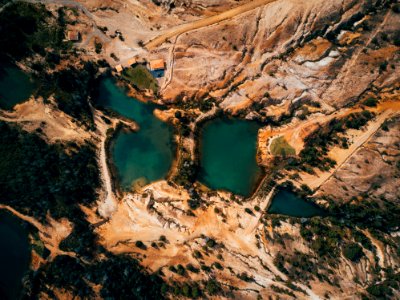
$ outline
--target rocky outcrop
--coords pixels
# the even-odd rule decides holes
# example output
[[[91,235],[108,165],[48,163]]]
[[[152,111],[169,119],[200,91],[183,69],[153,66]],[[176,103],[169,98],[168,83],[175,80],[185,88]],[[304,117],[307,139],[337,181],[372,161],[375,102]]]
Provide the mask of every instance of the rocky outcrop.
[[[239,106],[244,103],[248,104],[266,99],[266,94],[277,103],[293,102],[307,99],[320,102],[326,109],[334,107],[339,108],[354,102],[367,90],[373,87],[382,88],[394,81],[392,68],[398,68],[398,44],[396,47],[396,25],[400,20],[400,16],[387,6],[377,1],[335,1],[327,2],[318,0],[302,2],[291,0],[284,0],[271,3],[223,22],[179,35],[170,43],[159,47],[158,52],[173,50],[170,58],[174,61],[171,77],[161,96],[166,100],[172,100],[182,93],[194,101],[199,101],[209,95],[219,100],[224,108]]]

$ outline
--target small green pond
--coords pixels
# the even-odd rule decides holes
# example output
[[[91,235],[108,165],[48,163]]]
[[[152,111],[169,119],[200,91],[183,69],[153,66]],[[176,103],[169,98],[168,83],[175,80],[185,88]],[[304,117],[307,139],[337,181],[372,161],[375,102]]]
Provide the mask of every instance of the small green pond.
[[[20,296],[23,275],[28,270],[30,258],[30,249],[27,234],[17,219],[10,215],[0,211],[0,264],[1,268],[0,277],[0,299],[18,299]]]
[[[256,161],[257,143],[257,137],[258,131],[261,126],[258,122],[223,118],[218,118],[207,122],[202,129],[200,147],[200,167],[199,180],[212,189],[222,189],[227,190],[239,195],[249,196],[254,189],[261,175],[261,171]]]
[[[122,88],[116,85],[110,77],[102,81],[100,85],[99,96],[97,103],[103,106],[111,109],[125,117],[133,120],[138,124],[140,128],[138,132],[120,132],[116,138],[113,147],[112,158],[117,170],[120,182],[122,188],[129,189],[135,181],[144,179],[147,183],[164,178],[167,174],[171,166],[174,156],[173,130],[169,125],[156,118],[153,114],[156,105],[141,102],[126,95],[126,91]]]
[[[0,108],[9,110],[13,108],[16,104],[20,103],[28,99],[31,95],[34,89],[35,85],[31,80],[28,75],[18,68],[14,66],[8,66],[0,67]]]
[[[270,206],[268,212],[272,214],[279,214],[291,216],[296,217],[304,217],[306,218],[316,216],[321,216],[326,215],[325,211],[316,205],[303,199],[294,193],[286,190],[279,190],[273,198]]]

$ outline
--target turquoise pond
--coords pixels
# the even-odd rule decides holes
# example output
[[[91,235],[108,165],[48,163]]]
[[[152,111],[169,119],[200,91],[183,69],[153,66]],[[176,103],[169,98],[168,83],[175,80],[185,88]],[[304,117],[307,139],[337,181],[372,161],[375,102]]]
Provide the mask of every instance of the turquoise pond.
[[[111,78],[107,78],[102,81],[100,85],[99,96],[97,103],[102,106],[109,108],[125,117],[134,120],[140,127],[139,131],[135,132],[120,132],[115,140],[112,151],[112,156],[118,175],[122,189],[130,189],[132,185],[135,181],[144,179],[147,183],[164,178],[167,174],[174,158],[175,148],[173,141],[173,130],[169,125],[156,118],[153,113],[156,105],[141,102],[126,95],[124,88],[117,86]]]
[[[245,196],[249,196],[254,189],[261,175],[261,171],[256,161],[257,143],[257,136],[260,126],[257,122],[234,119],[219,118],[206,122],[202,129],[200,147],[200,167],[199,180],[210,188],[227,190],[239,195]]]
[[[273,198],[270,206],[268,212],[272,214],[279,214],[296,217],[305,217],[322,216],[326,214],[324,210],[318,207],[318,206],[303,199],[294,193],[286,190],[279,190]]]
[[[1,268],[0,277],[0,299],[17,299],[19,298],[22,285],[22,278],[25,272],[28,270],[30,258],[30,248],[27,234],[17,219],[10,215],[0,211],[0,242],[0,264]]]
[[[18,68],[14,66],[8,66],[0,67],[0,108],[9,110],[13,108],[16,104],[20,103],[28,99],[31,95],[35,87],[34,83],[30,79],[28,75]]]

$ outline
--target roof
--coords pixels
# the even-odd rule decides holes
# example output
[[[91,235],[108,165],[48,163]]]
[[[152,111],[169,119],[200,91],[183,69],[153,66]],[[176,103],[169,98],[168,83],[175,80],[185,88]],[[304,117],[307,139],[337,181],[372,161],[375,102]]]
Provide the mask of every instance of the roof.
[[[122,72],[123,68],[122,65],[117,65],[116,64],[115,69],[117,72]]]
[[[152,60],[149,62],[150,66],[151,71],[152,70],[156,70],[163,69],[165,68],[165,63],[163,59],[158,59],[156,60]]]
[[[79,39],[79,32],[70,30],[67,32],[67,36],[68,40],[73,41],[78,41]]]
[[[137,58],[135,57],[132,58],[127,61],[127,63],[129,66],[134,64],[137,63]]]

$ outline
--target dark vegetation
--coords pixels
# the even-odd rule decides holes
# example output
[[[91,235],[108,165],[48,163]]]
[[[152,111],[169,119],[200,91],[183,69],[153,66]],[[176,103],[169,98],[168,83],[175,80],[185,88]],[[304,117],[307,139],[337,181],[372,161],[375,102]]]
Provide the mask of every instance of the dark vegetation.
[[[367,299],[393,299],[394,295],[393,291],[399,291],[400,289],[400,273],[394,274],[393,273],[388,276],[387,275],[387,279],[380,283],[370,285],[367,289],[367,291],[370,295],[370,297],[366,296]]]
[[[334,274],[341,258],[341,253],[347,259],[354,263],[358,263],[364,255],[364,249],[371,251],[375,254],[375,249],[368,238],[362,232],[357,230],[352,224],[345,224],[331,217],[323,218],[319,217],[300,222],[300,233],[302,237],[307,243],[313,253],[304,253],[296,250],[291,254],[285,252],[277,254],[274,260],[274,263],[280,271],[287,275],[292,280],[307,283],[314,280],[324,281],[330,284],[336,285]],[[282,236],[276,239],[274,234],[274,242],[280,239],[290,239],[290,236]],[[290,222],[296,222],[294,219],[290,218]],[[285,248],[285,243],[282,241],[282,244]],[[348,242],[353,240],[355,242]]]
[[[60,56],[60,52],[70,49],[70,43],[63,42],[64,37],[65,23],[63,19],[63,13],[59,14],[59,18],[54,17],[45,7],[44,5],[38,4],[37,5],[20,2],[16,2],[4,9],[0,16],[0,44],[4,46],[0,48],[0,60],[10,62],[18,61],[27,57],[38,54],[46,58],[56,59]]]
[[[370,97],[371,98],[367,98],[363,103],[365,105],[369,107],[373,107],[377,106],[378,102],[378,100],[376,98]]]
[[[302,223],[300,231],[301,236],[309,243],[310,247],[315,253],[316,255],[324,260],[327,260],[329,264],[336,265],[336,258],[338,258],[340,254],[340,248],[338,247],[341,242],[346,236],[345,227],[332,224],[325,224],[325,222],[319,218],[311,218],[307,223]]]
[[[1,203],[12,206],[22,213],[33,216],[42,222],[46,222],[46,217],[48,213],[56,219],[64,217],[75,221],[74,231],[60,246],[66,250],[72,250],[88,257],[93,250],[92,245],[95,237],[89,228],[84,216],[77,204],[91,205],[97,197],[96,189],[99,185],[99,181],[97,163],[95,159],[95,150],[93,145],[87,144],[80,147],[72,143],[65,145],[58,144],[54,145],[49,145],[37,136],[26,132],[16,127],[0,122],[0,154],[2,158],[0,165],[0,189],[2,193]]]
[[[292,255],[280,254],[275,258],[275,263],[280,270],[294,280],[298,279],[305,282],[312,280],[316,277],[320,280],[329,282],[329,277],[332,272],[328,268],[335,268],[341,255],[353,263],[358,263],[365,255],[366,251],[370,251],[375,255],[377,250],[369,238],[363,233],[364,229],[369,231],[373,237],[394,248],[399,253],[398,243],[394,242],[388,234],[398,229],[398,216],[400,212],[398,207],[390,201],[384,201],[378,202],[371,200],[368,197],[356,203],[336,204],[332,200],[326,199],[330,202],[329,211],[329,216],[324,218],[312,218],[308,220],[304,220],[300,222],[300,233],[314,253],[311,255],[301,253],[297,251]],[[369,287],[373,295],[380,295],[389,290],[387,283]],[[379,267],[372,274],[379,282],[380,274]],[[289,222],[296,222],[292,217]],[[394,282],[389,280],[389,285]]]
[[[25,296],[35,299],[40,291],[44,291],[54,298],[53,286],[59,288],[66,288],[73,293],[74,296],[79,296],[85,299],[89,299],[94,297],[94,293],[88,282],[101,285],[100,296],[105,299],[164,299],[162,292],[164,284],[161,278],[155,275],[150,275],[143,271],[135,259],[125,255],[116,255],[105,252],[106,259],[94,261],[91,265],[84,264],[75,258],[67,256],[58,256],[49,264],[43,266],[35,273],[30,273],[30,278],[31,285],[25,292]]]
[[[220,295],[224,294],[222,287],[220,283],[214,279],[210,279],[207,281],[184,283],[175,282],[169,287],[165,286],[164,290],[167,291],[173,295],[178,296],[183,296],[188,298],[195,299],[200,298],[207,299],[206,295],[213,296]]]
[[[318,273],[318,269],[317,265],[316,260],[308,255],[303,253],[296,250],[292,256],[286,257],[279,253],[277,255],[274,260],[274,263],[281,272],[285,274],[290,278],[296,280],[301,280],[306,282],[314,279],[314,278]]]
[[[37,81],[39,86],[37,93],[38,96],[42,96],[46,99],[53,95],[56,101],[58,108],[72,117],[87,128],[91,130],[95,129],[94,121],[89,102],[89,98],[94,94],[97,84],[95,77],[97,70],[97,64],[90,62],[84,62],[79,68],[71,66],[71,67],[50,74],[42,72]]]
[[[88,101],[94,87],[94,78],[97,71],[97,65],[93,63],[82,63],[79,67],[67,66],[63,69],[48,73],[64,60],[70,61],[77,57],[71,43],[65,40],[65,31],[68,21],[65,16],[64,8],[57,9],[57,16],[47,10],[44,5],[16,2],[5,9],[0,15],[0,44],[4,45],[0,50],[0,63],[13,64],[18,61],[22,61],[31,67],[36,74],[34,78],[38,87],[35,96],[43,96],[45,100],[54,95],[58,108],[73,117],[74,120],[90,129],[94,129],[93,118]]]
[[[212,109],[216,100],[208,95],[204,95],[201,100],[190,99],[186,99],[184,93],[181,93],[175,98],[174,107],[184,110],[194,109],[198,109],[202,112],[206,112]]]
[[[101,296],[105,298],[112,296],[117,299],[122,299],[130,297],[144,299],[162,299],[161,291],[162,281],[159,277],[144,273],[137,261],[127,256],[120,256],[106,253],[107,258],[99,262],[94,255],[105,251],[96,242],[96,238],[78,204],[91,205],[95,200],[97,195],[95,190],[99,185],[98,171],[95,159],[93,146],[89,144],[79,147],[73,144],[63,145],[49,145],[35,135],[27,133],[17,128],[0,122],[0,154],[3,158],[0,167],[0,189],[2,193],[1,202],[13,207],[25,214],[32,215],[42,222],[46,222],[46,213],[55,218],[65,217],[74,222],[74,231],[60,244],[60,248],[66,251],[74,251],[78,255],[76,259],[68,256],[59,256],[52,262],[44,265],[35,273],[31,273],[28,278],[25,293],[32,298],[38,297],[39,291],[44,291],[54,296],[52,286],[71,290],[75,296],[93,297],[93,292],[87,281],[102,285]],[[84,265],[78,258],[85,258]]]
[[[396,230],[399,226],[398,217],[400,214],[400,206],[390,201],[385,201],[384,199],[380,202],[369,199],[367,195],[362,201],[355,204],[349,203],[339,205],[332,201],[330,204],[330,212],[336,219],[340,219],[344,222],[348,222],[362,228],[389,233]]]
[[[49,145],[43,140],[34,134],[30,134],[16,127],[0,121],[0,155],[2,159],[0,163],[0,189],[2,193],[2,200],[4,204],[9,204],[25,214],[31,215],[44,222],[47,213],[56,218],[66,217],[71,219],[76,215],[72,208],[77,204],[91,205],[97,197],[95,190],[99,185],[98,167],[95,158],[95,149],[93,145],[89,144],[81,146],[71,143],[64,145],[59,144]]]
[[[143,90],[147,89],[151,90],[155,93],[157,93],[158,87],[157,81],[146,67],[142,65],[138,64],[133,67],[128,68],[123,71],[122,76],[122,77],[137,88],[141,90]]]
[[[299,169],[313,174],[313,168],[318,168],[324,171],[328,170],[337,163],[328,157],[327,156],[329,146],[338,145],[344,148],[348,148],[347,139],[339,136],[347,129],[359,129],[365,125],[374,117],[374,114],[367,110],[357,113],[351,113],[348,117],[341,119],[332,119],[327,125],[316,130],[305,139],[305,147],[300,153],[298,158],[289,157],[286,168],[290,170],[295,169]]]
[[[182,157],[179,162],[177,175],[175,176],[174,181],[178,184],[185,187],[190,188],[193,183],[196,179],[198,171],[198,166],[196,162],[192,161],[189,157],[190,153],[187,153],[185,149],[182,149],[183,154]]]
[[[290,296],[294,298],[296,297],[294,293],[287,289],[283,288],[280,287],[275,285],[271,285],[271,289],[276,293],[281,294],[285,294]]]
[[[348,259],[354,262],[358,262],[364,255],[364,253],[361,246],[356,243],[351,243],[343,247],[343,255]]]

